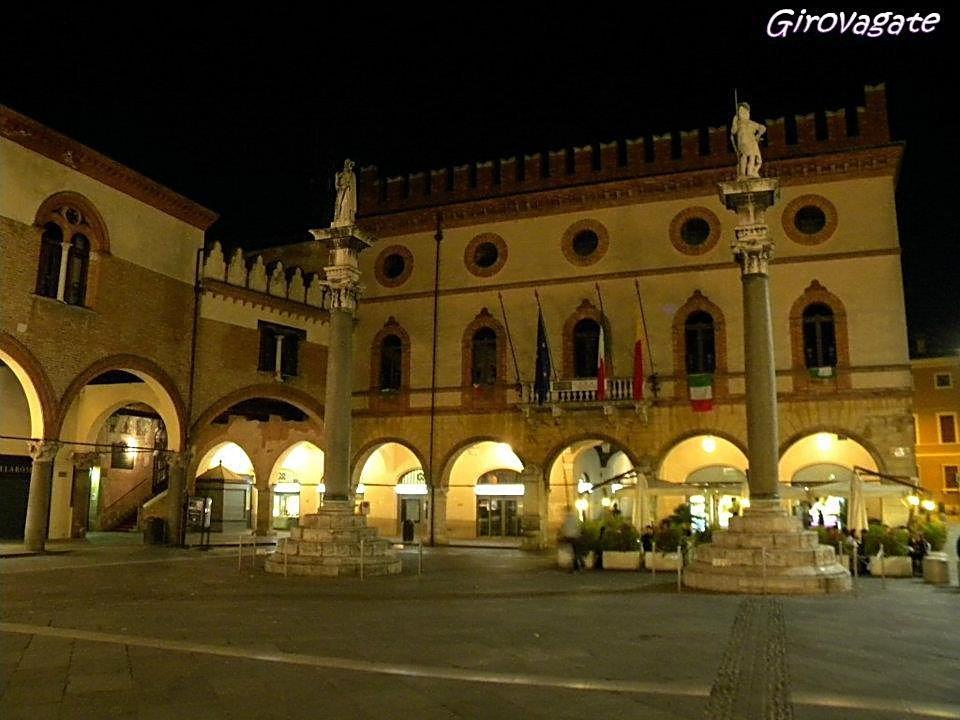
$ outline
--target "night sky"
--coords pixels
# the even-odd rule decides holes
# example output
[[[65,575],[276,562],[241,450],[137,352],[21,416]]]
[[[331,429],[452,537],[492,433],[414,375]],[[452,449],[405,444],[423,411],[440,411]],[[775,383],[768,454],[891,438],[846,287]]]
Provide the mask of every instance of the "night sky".
[[[5,41],[0,48],[0,102],[90,146],[221,214],[207,237],[254,248],[299,238],[307,228],[329,223],[333,173],[347,156],[392,174],[641,135],[725,124],[732,113],[733,88],[752,104],[756,120],[861,104],[864,83],[886,82],[893,136],[907,145],[897,195],[910,336],[924,336],[930,350],[960,349],[960,269],[954,171],[960,164],[957,124],[950,110],[958,94],[958,55],[951,13],[931,7],[945,16],[934,33],[877,38],[804,34],[770,40],[764,30],[774,8],[719,8],[633,13],[593,3],[574,13],[520,17],[516,8],[451,3],[445,10],[409,4],[405,13],[360,10],[358,2],[341,13],[240,15],[235,6],[216,15],[192,8],[129,17],[68,10],[19,16],[7,10]]]

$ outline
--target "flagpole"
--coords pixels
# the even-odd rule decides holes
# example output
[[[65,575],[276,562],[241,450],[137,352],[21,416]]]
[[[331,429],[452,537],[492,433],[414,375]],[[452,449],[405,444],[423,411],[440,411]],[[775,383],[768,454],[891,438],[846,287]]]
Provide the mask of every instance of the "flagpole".
[[[599,301],[600,309],[600,328],[598,352],[598,374],[597,389],[598,399],[602,401],[606,399],[606,370],[605,366],[606,362],[606,341],[604,329],[605,313],[602,296],[598,281],[595,285]]]
[[[639,280],[635,278],[635,288],[638,300],[641,320],[644,336],[644,341],[646,346],[649,359],[651,374],[655,374],[655,368],[651,344],[650,344],[648,332],[639,285]]]
[[[559,380],[554,362],[553,363],[552,352],[550,348],[549,338],[547,334],[545,334],[545,338],[547,347],[547,351],[551,367],[555,382]],[[540,297],[538,292],[535,288],[534,293],[538,307],[538,311],[542,316],[542,309]]]
[[[504,323],[505,330],[507,337],[508,343],[510,347],[513,360],[515,366],[516,382],[518,390],[521,388],[521,381],[518,363],[514,345],[513,344],[503,300],[502,293],[498,292],[498,296]]]

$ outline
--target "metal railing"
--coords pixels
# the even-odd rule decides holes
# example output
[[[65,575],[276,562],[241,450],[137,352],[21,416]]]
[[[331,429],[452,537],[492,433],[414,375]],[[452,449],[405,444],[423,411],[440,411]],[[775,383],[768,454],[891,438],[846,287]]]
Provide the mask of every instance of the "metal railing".
[[[546,400],[549,403],[564,403],[568,404],[600,402],[597,397],[597,378],[578,378],[551,381]],[[633,377],[624,378],[606,378],[604,402],[633,401]],[[531,403],[535,401],[534,386],[532,382],[522,383],[522,388],[520,402],[525,403]]]

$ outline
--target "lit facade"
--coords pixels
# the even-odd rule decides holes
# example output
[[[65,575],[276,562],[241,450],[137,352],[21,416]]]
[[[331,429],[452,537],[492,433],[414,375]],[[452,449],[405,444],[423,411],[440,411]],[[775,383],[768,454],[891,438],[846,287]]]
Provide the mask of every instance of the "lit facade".
[[[913,408],[916,432],[916,456],[919,479],[934,501],[943,506],[944,510],[953,514],[960,512],[960,429],[957,422],[960,417],[960,356],[916,359],[911,361],[914,386],[914,403]]]

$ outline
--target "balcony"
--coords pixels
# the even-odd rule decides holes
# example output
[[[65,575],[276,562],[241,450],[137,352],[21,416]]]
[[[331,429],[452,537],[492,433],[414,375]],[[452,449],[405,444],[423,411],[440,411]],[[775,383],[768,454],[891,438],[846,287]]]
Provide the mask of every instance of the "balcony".
[[[595,378],[581,378],[551,381],[545,404],[581,404],[601,402],[597,398],[597,382]],[[624,378],[606,378],[606,397],[602,402],[609,403],[633,402],[633,377]],[[532,404],[536,402],[532,381],[522,385],[520,404]]]

